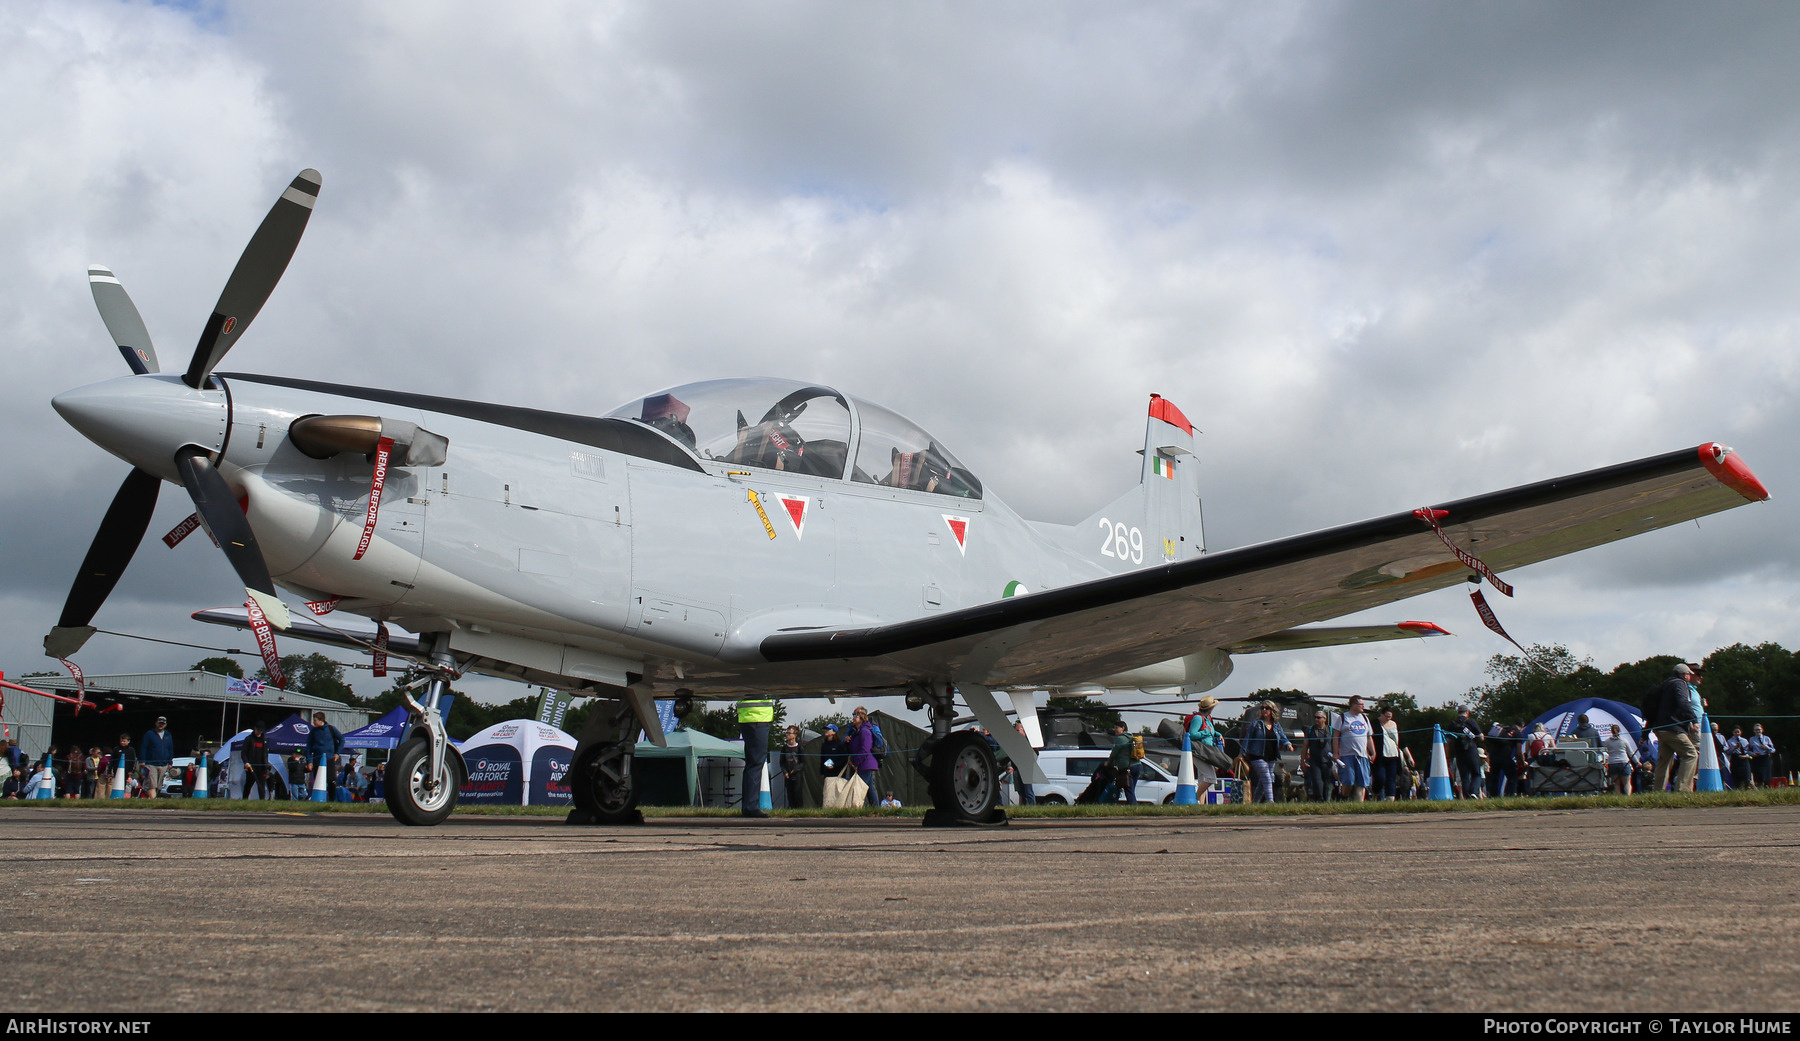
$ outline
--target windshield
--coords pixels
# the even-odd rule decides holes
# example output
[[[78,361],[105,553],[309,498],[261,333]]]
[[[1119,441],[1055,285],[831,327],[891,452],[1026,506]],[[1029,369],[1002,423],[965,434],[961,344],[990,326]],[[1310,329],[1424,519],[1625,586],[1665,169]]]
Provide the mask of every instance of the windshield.
[[[844,397],[830,388],[776,379],[731,379],[685,385],[626,404],[608,414],[608,418],[629,419],[655,427],[691,449],[702,458],[737,465],[836,478],[843,477],[850,441],[850,411]]]
[[[685,385],[634,400],[608,413],[607,418],[631,420],[656,428],[705,459],[726,464],[792,472],[957,497],[980,499],[982,484],[926,431],[890,410],[859,399],[852,403],[832,388],[780,379],[726,379]],[[854,468],[849,467],[853,406],[858,427]]]
[[[910,421],[889,410],[858,399],[856,405],[861,426],[852,481],[967,498],[981,498],[981,483],[929,434]]]

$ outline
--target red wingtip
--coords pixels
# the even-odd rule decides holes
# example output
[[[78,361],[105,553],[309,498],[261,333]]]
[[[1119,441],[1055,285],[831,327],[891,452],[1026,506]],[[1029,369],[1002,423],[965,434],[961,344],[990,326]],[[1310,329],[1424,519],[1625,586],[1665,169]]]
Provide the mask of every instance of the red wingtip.
[[[1455,635],[1435,623],[1424,621],[1403,621],[1397,624],[1400,628],[1419,632],[1431,635]]]
[[[1769,491],[1733,450],[1716,442],[1700,445],[1697,451],[1703,464],[1719,481],[1753,502],[1767,501],[1770,497]]]
[[[1191,436],[1193,432],[1192,425],[1179,408],[1159,395],[1152,393],[1149,408],[1149,416],[1163,421],[1180,428]]]

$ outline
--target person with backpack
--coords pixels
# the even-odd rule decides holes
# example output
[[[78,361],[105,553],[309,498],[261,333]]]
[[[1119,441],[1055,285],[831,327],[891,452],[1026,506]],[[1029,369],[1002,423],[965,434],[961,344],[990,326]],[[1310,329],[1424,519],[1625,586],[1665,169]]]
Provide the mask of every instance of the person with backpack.
[[[881,757],[886,755],[886,741],[880,737],[879,729],[870,719],[866,708],[859,706],[853,710],[848,739],[850,760],[859,777],[868,785],[866,804],[872,808],[876,806],[876,778],[880,765],[880,759],[877,754],[878,741]]]
[[[1273,701],[1265,700],[1259,705],[1259,717],[1247,725],[1241,743],[1242,756],[1249,763],[1253,780],[1252,802],[1274,802],[1274,786],[1275,772],[1283,750],[1292,750],[1292,745],[1278,722],[1278,708]]]
[[[1138,773],[1135,759],[1141,759],[1141,752],[1134,757],[1134,749],[1142,750],[1141,737],[1136,738],[1128,734],[1124,722],[1114,725],[1112,732],[1113,738],[1108,764],[1113,773],[1113,783],[1123,795],[1126,803],[1137,805],[1136,788]]]
[[[1460,709],[1457,717],[1448,732],[1456,742],[1456,763],[1464,799],[1480,798],[1483,794],[1481,756],[1483,732],[1471,717],[1471,709],[1465,707]]]
[[[1494,798],[1520,794],[1520,759],[1522,735],[1518,729],[1496,718],[1487,735],[1490,758],[1490,770],[1487,780],[1487,790],[1489,797]]]
[[[1196,711],[1187,718],[1185,728],[1191,746],[1198,748],[1201,744],[1221,749],[1223,742],[1211,716],[1212,711],[1219,703],[1216,698],[1208,695],[1201,697],[1196,706]]]

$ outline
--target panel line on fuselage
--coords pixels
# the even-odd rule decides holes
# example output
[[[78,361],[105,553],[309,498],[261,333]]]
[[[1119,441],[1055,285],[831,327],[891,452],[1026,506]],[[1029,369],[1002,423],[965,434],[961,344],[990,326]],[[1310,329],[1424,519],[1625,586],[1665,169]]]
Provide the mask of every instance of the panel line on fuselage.
[[[218,373],[226,380],[239,380],[418,409],[508,427],[704,473],[699,462],[661,434],[631,421],[578,415],[383,389],[335,384],[284,377],[236,373]]]

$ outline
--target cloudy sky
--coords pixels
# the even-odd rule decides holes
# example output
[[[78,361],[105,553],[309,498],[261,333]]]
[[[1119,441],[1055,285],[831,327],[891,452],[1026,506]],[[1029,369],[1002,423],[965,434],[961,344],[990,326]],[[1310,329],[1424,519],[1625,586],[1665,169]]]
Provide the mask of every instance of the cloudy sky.
[[[176,4],[17,0],[0,6],[0,438],[0,665],[10,676],[45,666],[40,643],[125,467],[66,427],[48,406],[53,393],[124,372],[88,295],[85,265],[110,264],[129,288],[171,368],[183,361],[247,237],[295,170],[323,171],[321,202],[288,275],[224,367],[596,413],[654,388],[711,376],[788,374],[880,399],[935,431],[1000,497],[1029,517],[1074,522],[1135,480],[1146,395],[1171,397],[1200,427],[1209,545],[1226,548],[1718,440],[1738,448],[1777,500],[1517,573],[1500,617],[1522,642],[1562,642],[1603,668],[1656,653],[1701,654],[1734,641],[1800,643],[1792,507],[1800,493],[1796,275],[1800,263],[1800,11],[1789,5],[1530,4],[582,3]],[[1222,695],[1275,684],[1343,694],[1405,689],[1430,704],[1463,694],[1505,644],[1483,630],[1461,591],[1396,604],[1373,619],[1430,618],[1462,635],[1452,641],[1242,659]],[[203,539],[169,551],[151,538],[96,621],[101,627],[220,647],[248,639],[186,620],[191,609],[231,603],[237,581]],[[80,658],[90,672],[184,667],[204,652],[97,636]],[[166,487],[152,536],[192,508]]]

